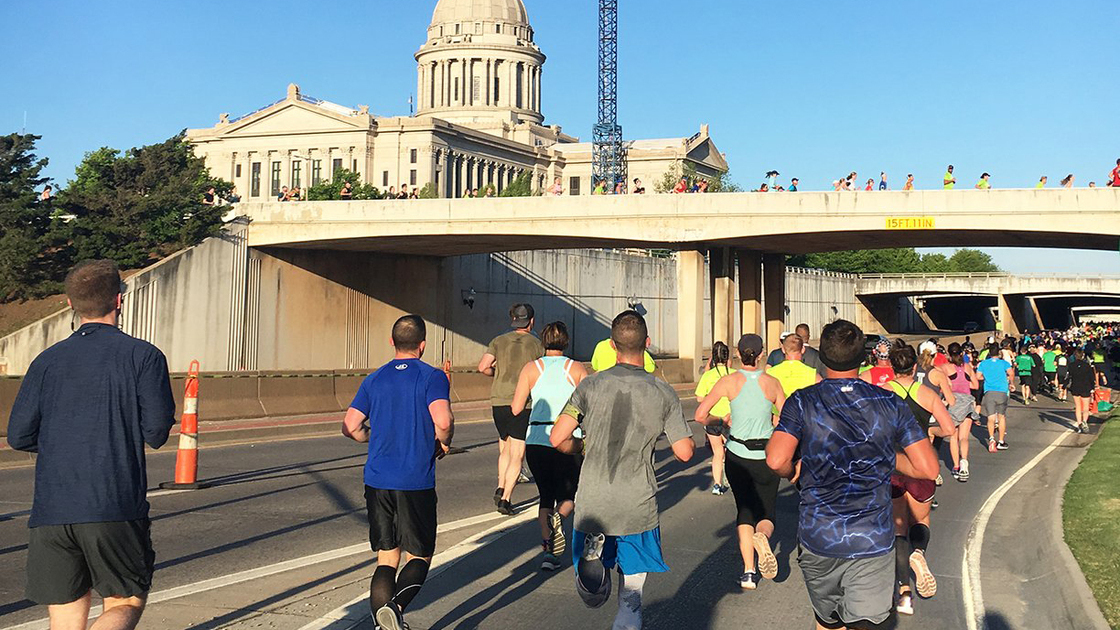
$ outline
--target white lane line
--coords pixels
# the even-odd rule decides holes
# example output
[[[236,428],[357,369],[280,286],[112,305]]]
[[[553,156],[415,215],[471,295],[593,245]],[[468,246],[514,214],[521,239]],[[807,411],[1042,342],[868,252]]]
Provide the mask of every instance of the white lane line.
[[[518,515],[470,537],[439,554],[433,557],[432,564],[427,580],[431,580],[453,566],[464,557],[499,538],[520,525],[534,520],[537,516],[537,510],[527,509]],[[369,618],[368,607],[368,591],[362,594],[314,621],[300,628],[300,630],[351,630]]]
[[[193,595],[266,577],[316,564],[340,559],[364,553],[370,553],[370,546],[368,542],[342,548],[206,580],[150,594],[148,600],[149,605]],[[528,510],[513,519],[497,513],[490,513],[462,519],[441,525],[436,529],[441,534],[497,520],[506,520],[497,527],[499,528],[525,521],[525,514],[536,517],[536,510]],[[49,619],[42,619],[6,628],[6,630],[49,630]],[[101,605],[91,607],[90,620],[95,618],[101,614]],[[443,562],[447,562],[446,556],[464,543],[461,543],[437,556]],[[476,540],[497,528],[492,529],[466,540]],[[431,575],[435,575],[437,570],[433,569]]]
[[[967,630],[987,630],[986,613],[982,595],[980,567],[981,555],[984,537],[989,520],[1002,497],[1023,477],[1059,446],[1071,433],[1062,432],[1052,443],[1017,471],[992,493],[981,507],[967,538],[962,563],[962,584]]]
[[[188,492],[192,490],[157,490],[148,492],[146,496],[148,499]],[[25,516],[29,516],[32,510],[28,509],[4,514],[0,514],[0,521],[2,521]]]

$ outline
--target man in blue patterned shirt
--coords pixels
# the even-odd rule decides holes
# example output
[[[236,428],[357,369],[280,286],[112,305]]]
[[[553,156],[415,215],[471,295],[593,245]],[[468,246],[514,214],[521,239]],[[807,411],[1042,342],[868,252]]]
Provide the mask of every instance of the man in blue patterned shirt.
[[[895,573],[893,551],[895,541],[889,481],[893,470],[918,479],[934,479],[938,471],[938,459],[917,419],[899,396],[858,379],[858,369],[864,357],[864,333],[852,323],[840,319],[822,330],[819,354],[828,371],[825,381],[797,392],[788,399],[767,450],[767,463],[778,475],[793,478],[795,453],[800,451],[801,471],[800,476],[799,561],[820,630],[884,628],[893,607]]]

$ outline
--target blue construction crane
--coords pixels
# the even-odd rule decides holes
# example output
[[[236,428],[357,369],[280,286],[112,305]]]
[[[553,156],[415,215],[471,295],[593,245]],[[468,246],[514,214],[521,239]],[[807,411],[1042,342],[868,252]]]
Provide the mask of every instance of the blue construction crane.
[[[626,147],[623,140],[622,128],[618,123],[617,115],[618,39],[618,0],[599,0],[599,51],[598,120],[593,132],[593,186],[604,180],[611,191],[619,182],[626,183],[628,175]]]

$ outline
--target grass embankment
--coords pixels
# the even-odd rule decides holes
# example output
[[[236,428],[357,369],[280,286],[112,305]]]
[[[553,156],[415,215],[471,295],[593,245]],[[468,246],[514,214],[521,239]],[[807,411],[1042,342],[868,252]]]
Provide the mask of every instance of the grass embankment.
[[[1063,518],[1066,541],[1077,560],[1110,626],[1115,630],[1120,628],[1120,494],[1117,490],[1117,482],[1120,478],[1120,413],[1114,410],[1111,417],[1073,475],[1064,493]]]

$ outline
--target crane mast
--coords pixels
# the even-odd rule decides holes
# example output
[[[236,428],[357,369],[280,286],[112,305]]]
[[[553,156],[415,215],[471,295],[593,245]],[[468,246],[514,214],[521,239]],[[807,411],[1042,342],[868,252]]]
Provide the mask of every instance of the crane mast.
[[[617,118],[617,88],[618,66],[617,56],[618,22],[618,0],[599,0],[599,56],[598,119],[593,131],[593,186],[603,180],[612,192],[616,184],[627,181],[628,172],[626,151],[622,131]]]

